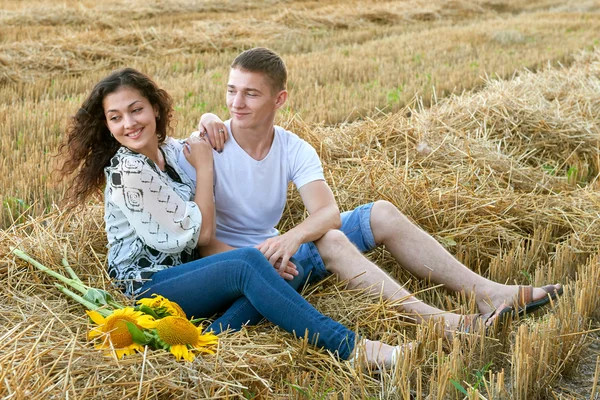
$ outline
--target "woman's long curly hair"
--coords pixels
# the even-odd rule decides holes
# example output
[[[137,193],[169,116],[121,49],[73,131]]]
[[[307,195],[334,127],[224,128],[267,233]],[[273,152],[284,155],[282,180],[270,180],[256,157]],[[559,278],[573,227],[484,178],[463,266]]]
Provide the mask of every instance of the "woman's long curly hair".
[[[126,68],[114,72],[98,82],[75,115],[71,117],[68,125],[66,141],[60,146],[59,153],[66,158],[59,172],[63,178],[78,170],[69,189],[67,200],[71,206],[83,203],[92,193],[101,191],[105,184],[104,170],[121,145],[111,134],[106,124],[106,119],[103,107],[103,101],[105,97],[123,87],[135,89],[141,93],[159,113],[156,123],[156,129],[159,145],[164,142],[173,116],[173,101],[170,95],[164,90],[159,88],[154,81],[144,74],[132,68]]]

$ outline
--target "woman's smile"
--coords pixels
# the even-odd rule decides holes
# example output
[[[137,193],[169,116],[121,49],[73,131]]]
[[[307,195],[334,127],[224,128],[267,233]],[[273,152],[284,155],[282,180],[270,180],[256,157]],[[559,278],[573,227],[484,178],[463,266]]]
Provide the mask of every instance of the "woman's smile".
[[[158,113],[149,101],[138,90],[125,86],[114,92],[109,94],[104,98],[103,105],[106,120],[106,124],[110,132],[119,143],[133,151],[145,155],[157,163],[158,145],[158,138],[156,134],[156,121]]]

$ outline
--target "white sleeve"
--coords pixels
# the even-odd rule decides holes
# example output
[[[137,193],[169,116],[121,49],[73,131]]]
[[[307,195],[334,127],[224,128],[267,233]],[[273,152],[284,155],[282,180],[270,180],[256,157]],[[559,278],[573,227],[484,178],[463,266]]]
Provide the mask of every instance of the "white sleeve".
[[[314,148],[309,144],[295,135],[292,135],[296,137],[290,137],[290,141],[288,149],[289,173],[289,178],[295,185],[298,189],[308,183],[318,180],[325,180],[321,162]]]
[[[192,181],[195,188],[197,180],[195,168],[191,165],[185,156],[183,152],[183,149],[185,145],[182,145],[180,150],[178,154],[178,157],[177,161],[179,166],[183,171]]]
[[[121,158],[119,165],[111,169],[108,183],[112,188],[110,201],[114,203],[123,213],[140,238],[149,246],[159,251],[167,253],[181,253],[184,249],[195,247],[198,240],[202,218],[200,210],[195,202],[182,199],[148,164],[138,157],[126,157]]]

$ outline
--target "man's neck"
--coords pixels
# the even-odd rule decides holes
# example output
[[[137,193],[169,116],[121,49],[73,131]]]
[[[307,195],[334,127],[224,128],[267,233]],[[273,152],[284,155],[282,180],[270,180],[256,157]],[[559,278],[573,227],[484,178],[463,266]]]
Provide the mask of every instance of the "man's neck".
[[[260,129],[242,129],[236,126],[233,120],[231,126],[231,133],[240,147],[251,157],[259,162],[266,157],[270,150],[273,142],[274,134],[274,125],[272,124]]]

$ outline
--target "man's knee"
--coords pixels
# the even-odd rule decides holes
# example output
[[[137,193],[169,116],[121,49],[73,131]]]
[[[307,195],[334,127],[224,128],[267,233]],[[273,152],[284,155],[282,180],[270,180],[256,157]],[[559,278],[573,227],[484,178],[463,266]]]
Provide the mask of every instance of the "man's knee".
[[[344,233],[338,230],[331,230],[316,243],[320,254],[325,264],[328,271],[343,280],[350,280],[365,273],[370,276],[375,272],[378,277],[381,270],[377,265],[369,261],[364,256],[346,236]]]
[[[400,211],[395,205],[388,201],[383,200],[379,200],[374,203],[371,213],[371,226],[373,234],[377,244],[381,244],[388,234],[392,233],[392,230],[403,229],[406,223],[411,224],[408,218],[403,214]]]
[[[371,214],[371,219],[375,218],[384,220],[387,218],[393,219],[401,217],[405,217],[394,204],[388,201],[384,200],[379,200],[374,203]]]
[[[344,251],[348,251],[348,249],[355,249],[354,245],[349,240],[343,232],[339,230],[330,230],[317,241],[315,243],[321,257],[326,264],[339,253]]]

